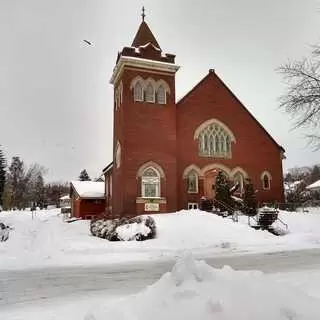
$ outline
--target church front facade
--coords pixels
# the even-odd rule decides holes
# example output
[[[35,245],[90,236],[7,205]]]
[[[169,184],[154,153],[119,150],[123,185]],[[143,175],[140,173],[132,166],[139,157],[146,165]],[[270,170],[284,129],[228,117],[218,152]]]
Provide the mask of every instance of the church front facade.
[[[175,89],[175,75],[179,68],[175,63],[175,58],[173,54],[164,53],[145,21],[142,21],[131,47],[124,47],[118,55],[111,81],[114,87],[114,124],[113,163],[104,169],[107,212],[113,216],[124,216],[160,212],[173,212],[183,209],[197,208],[202,197],[214,198],[214,184],[217,173],[222,170],[231,181],[239,184],[238,193],[243,193],[245,179],[250,178],[254,185],[258,202],[284,202],[282,171],[282,160],[284,156],[284,150],[267,132],[263,127],[250,113],[219,77],[214,70],[210,69],[207,75],[177,103]]]

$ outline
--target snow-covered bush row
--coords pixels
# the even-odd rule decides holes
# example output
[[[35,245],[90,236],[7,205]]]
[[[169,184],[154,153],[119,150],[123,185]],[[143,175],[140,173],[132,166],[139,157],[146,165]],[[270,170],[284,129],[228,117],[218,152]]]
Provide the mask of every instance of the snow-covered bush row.
[[[103,320],[107,319],[128,320],[136,319],[143,320],[192,320],[196,319],[207,320],[293,320],[316,320],[320,319],[319,300],[309,296],[296,289],[271,281],[264,273],[257,271],[235,271],[228,266],[221,269],[215,269],[203,262],[194,261],[191,256],[187,256],[176,263],[171,272],[164,274],[161,279],[138,294],[130,296],[117,302],[96,308],[85,316],[84,320]]]
[[[138,216],[133,218],[126,218],[114,219],[110,220],[104,219],[92,220],[90,224],[90,230],[92,235],[112,241],[129,241],[134,240],[141,241],[155,238],[156,234],[156,226],[155,222],[153,218],[149,216]]]
[[[0,222],[0,242],[2,242],[8,240],[9,236],[9,226],[7,226],[3,223]]]

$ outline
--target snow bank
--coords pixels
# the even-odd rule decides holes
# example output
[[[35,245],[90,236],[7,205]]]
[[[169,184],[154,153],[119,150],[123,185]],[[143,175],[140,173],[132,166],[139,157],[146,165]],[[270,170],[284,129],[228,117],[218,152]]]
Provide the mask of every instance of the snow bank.
[[[307,213],[301,212],[290,213],[286,212],[280,212],[279,217],[289,225],[289,234],[278,238],[266,231],[254,230],[247,225],[247,217],[240,217],[239,223],[234,223],[230,218],[224,218],[197,210],[187,210],[170,214],[160,214],[152,215],[157,227],[157,237],[151,240],[139,242],[133,241],[122,241],[114,243],[90,235],[90,222],[82,220],[71,223],[65,223],[59,215],[60,209],[37,211],[33,220],[30,211],[0,212],[0,221],[13,228],[7,241],[0,243],[0,269],[21,269],[34,267],[94,265],[100,264],[131,263],[135,261],[149,261],[174,259],[182,255],[185,250],[191,251],[198,258],[220,255],[293,250],[312,248],[320,248],[320,209],[314,209]],[[124,237],[128,237],[135,225],[129,230],[120,230]]]
[[[84,320],[103,320],[107,319],[122,320],[130,320],[134,319],[145,320],[161,320],[166,319],[171,320],[192,320],[196,319],[207,320],[261,320],[320,319],[319,301],[292,288],[273,282],[262,273],[251,271],[235,271],[228,267],[221,269],[214,269],[202,261],[194,261],[191,256],[187,256],[176,263],[171,272],[166,274],[157,282],[140,293],[89,313],[85,316]]]

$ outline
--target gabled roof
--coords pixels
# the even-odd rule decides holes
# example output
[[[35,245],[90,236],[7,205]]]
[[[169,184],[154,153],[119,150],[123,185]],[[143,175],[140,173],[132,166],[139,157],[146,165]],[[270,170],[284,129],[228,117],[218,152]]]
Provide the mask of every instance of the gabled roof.
[[[71,184],[72,189],[75,191],[80,198],[89,199],[100,199],[105,197],[104,193],[105,191],[105,183],[103,182],[83,181],[72,181]]]
[[[155,47],[161,50],[160,46],[158,43],[149,27],[145,21],[142,21],[137,32],[132,44],[132,47],[138,47],[143,46],[149,43],[153,44]]]
[[[109,171],[113,168],[113,161],[110,163],[102,170],[103,174],[107,173]]]
[[[313,190],[320,190],[320,180],[317,180],[317,181],[307,186],[306,189]]]
[[[285,152],[285,149],[274,140],[274,139],[261,124],[250,112],[242,103],[237,97],[222,80],[217,74],[216,74],[214,69],[210,69],[208,74],[197,84],[188,92],[177,102],[177,106],[180,104],[189,96],[199,87],[210,77],[215,77],[236,100],[248,114],[257,124],[266,134],[272,141],[272,142],[278,146],[283,153]]]

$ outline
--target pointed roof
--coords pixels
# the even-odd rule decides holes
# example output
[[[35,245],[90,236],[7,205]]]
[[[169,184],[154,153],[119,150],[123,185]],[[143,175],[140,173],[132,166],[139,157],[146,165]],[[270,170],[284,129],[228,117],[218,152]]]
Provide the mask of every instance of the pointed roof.
[[[160,49],[161,49],[159,44],[158,43],[149,27],[145,21],[142,21],[137,32],[132,44],[132,47],[136,47],[137,48],[141,46],[143,46],[149,43],[153,44],[156,47]]]
[[[251,113],[242,103],[237,97],[216,73],[214,69],[209,69],[209,73],[197,84],[179,100],[176,104],[177,106],[181,105],[183,101],[184,101],[195,91],[206,81],[211,78],[212,79],[213,77],[219,81],[224,87],[235,99],[246,112],[266,134],[273,143],[277,146],[278,146],[281,151],[281,152],[285,153],[285,149],[275,141],[275,140],[262,125]],[[285,158],[284,154],[282,156]]]

